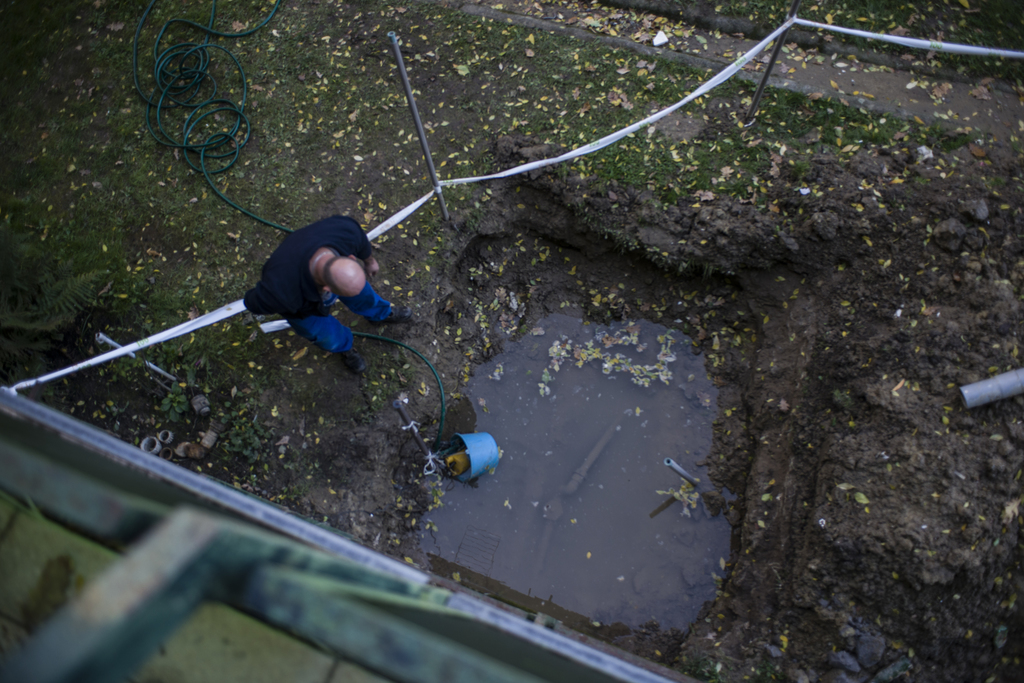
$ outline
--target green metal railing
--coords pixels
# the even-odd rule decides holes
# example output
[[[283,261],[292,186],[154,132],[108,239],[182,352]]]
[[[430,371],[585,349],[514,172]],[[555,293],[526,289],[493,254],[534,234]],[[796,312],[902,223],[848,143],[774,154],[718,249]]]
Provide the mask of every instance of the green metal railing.
[[[691,681],[677,673],[629,656],[556,625],[536,623],[526,614],[446,584],[407,564],[398,562],[224,485],[151,456],[83,423],[17,396],[0,393],[0,489],[89,536],[128,550],[37,630],[21,648],[0,662],[0,683],[68,683],[120,681],[131,675],[205,601],[221,602],[388,680],[448,683],[463,681],[532,682]]]

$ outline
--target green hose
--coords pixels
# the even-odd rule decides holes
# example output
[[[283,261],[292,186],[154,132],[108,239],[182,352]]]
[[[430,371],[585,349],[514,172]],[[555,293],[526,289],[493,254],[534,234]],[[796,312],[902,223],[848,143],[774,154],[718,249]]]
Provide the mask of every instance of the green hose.
[[[446,412],[445,394],[441,380],[435,368],[425,356],[415,349],[399,341],[390,338],[368,333],[353,331],[353,335],[360,337],[368,338],[391,343],[398,345],[416,354],[429,368],[433,374],[437,383],[440,394],[441,405],[439,425],[437,435],[433,445],[433,450],[436,451],[440,448],[441,438],[443,432]]]
[[[216,18],[216,0],[212,4],[209,22],[206,26],[184,19],[171,19],[160,29],[153,47],[153,77],[156,84],[149,95],[143,90],[139,76],[139,41],[144,25],[158,0],[152,0],[139,21],[133,41],[133,75],[136,91],[147,106],[146,125],[153,138],[161,145],[183,150],[186,161],[196,171],[202,173],[214,193],[227,204],[256,221],[285,232],[292,230],[256,215],[233,202],[216,187],[213,176],[229,170],[235,165],[241,150],[249,140],[252,130],[244,111],[248,92],[246,76],[237,58],[226,48],[210,42],[210,38],[236,38],[250,35],[265,26],[277,12],[282,0],[277,0],[267,17],[252,29],[235,33],[218,31],[213,28]],[[240,79],[242,96],[239,104],[218,94],[222,89],[209,71],[212,51],[219,51],[231,59]],[[202,41],[178,43],[161,50],[161,44],[168,30],[175,25],[182,25],[196,30],[203,35]],[[209,117],[223,115],[233,120],[227,131],[216,132],[203,141],[193,140],[201,123]],[[177,135],[173,134],[163,126],[167,113],[177,109],[191,110]],[[212,159],[217,167],[211,170],[207,161]]]
[[[241,150],[249,140],[252,129],[244,112],[248,90],[245,73],[238,60],[228,49],[209,41],[211,37],[238,38],[252,34],[269,23],[279,8],[282,0],[277,0],[267,17],[252,29],[235,33],[217,31],[213,27],[216,20],[216,0],[212,2],[209,22],[206,26],[184,19],[172,19],[165,23],[158,33],[153,49],[153,75],[156,85],[149,95],[143,90],[139,77],[139,41],[145,23],[157,2],[152,0],[139,21],[133,41],[133,75],[136,91],[147,106],[146,125],[152,137],[160,144],[184,151],[185,159],[194,170],[202,173],[214,193],[227,204],[256,221],[285,232],[292,230],[258,216],[234,203],[216,187],[213,176],[229,170],[235,165]],[[222,51],[232,61],[240,79],[242,96],[239,104],[218,95],[219,89],[216,79],[209,73],[212,50]],[[439,448],[446,415],[445,397],[442,382],[434,366],[417,350],[397,340],[362,332],[353,332],[354,335],[396,344],[414,353],[428,365],[437,382],[441,399],[441,410],[438,433],[434,445],[435,451]],[[202,142],[196,142],[191,139],[197,128],[206,118],[222,114],[235,119],[228,131],[215,133]],[[177,43],[161,51],[160,45],[169,29],[176,23],[199,31],[203,36],[202,42]],[[171,134],[164,126],[165,113],[177,109],[191,110],[184,122],[179,138]],[[207,159],[220,163],[219,167],[212,170],[207,165]],[[209,94],[200,100],[200,93]]]

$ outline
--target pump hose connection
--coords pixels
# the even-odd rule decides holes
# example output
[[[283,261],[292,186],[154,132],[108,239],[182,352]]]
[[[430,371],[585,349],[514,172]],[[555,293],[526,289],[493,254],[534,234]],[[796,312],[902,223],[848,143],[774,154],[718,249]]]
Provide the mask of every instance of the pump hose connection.
[[[441,443],[441,438],[444,428],[446,412],[446,403],[444,390],[440,377],[435,368],[425,356],[415,349],[399,341],[386,337],[363,332],[353,331],[354,336],[362,337],[395,344],[410,351],[416,355],[426,364],[433,374],[437,384],[440,396],[440,416],[437,435],[432,447],[433,452],[439,451]],[[417,431],[416,436],[422,448],[426,448]],[[406,419],[406,422],[412,423],[411,419]],[[429,460],[429,451],[425,451],[428,455]],[[404,414],[402,418],[408,418]]]

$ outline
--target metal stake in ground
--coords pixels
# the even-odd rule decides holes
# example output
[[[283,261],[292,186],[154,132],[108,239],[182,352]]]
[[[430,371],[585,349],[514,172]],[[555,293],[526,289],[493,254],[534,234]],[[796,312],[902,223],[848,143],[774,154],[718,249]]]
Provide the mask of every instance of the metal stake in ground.
[[[760,101],[780,51],[783,45],[789,29],[787,27],[776,39],[770,58],[768,65],[756,91],[744,122],[744,127],[749,127],[755,123],[755,115],[758,109]],[[790,10],[787,16],[787,21],[795,18],[797,12],[799,8],[801,0],[793,0]]]
[[[163,370],[154,364],[148,361],[143,361],[146,368],[161,375],[170,380],[173,384],[177,384],[180,380],[175,376]],[[97,332],[95,338],[98,343],[102,343],[117,349],[124,348],[108,336],[101,332]],[[170,392],[170,387],[160,382],[154,377],[154,381]],[[128,356],[134,359],[136,354],[128,352]]]
[[[426,136],[418,111],[395,32],[388,33],[397,63],[399,72],[404,88],[414,122],[419,138],[435,193],[439,201],[443,217],[446,221],[450,219],[448,211],[444,200],[441,186],[438,180]]]

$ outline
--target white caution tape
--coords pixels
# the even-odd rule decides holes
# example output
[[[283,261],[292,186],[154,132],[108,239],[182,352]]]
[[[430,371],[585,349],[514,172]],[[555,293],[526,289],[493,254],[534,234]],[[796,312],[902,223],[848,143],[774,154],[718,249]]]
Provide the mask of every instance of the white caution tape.
[[[399,223],[418,209],[432,197],[436,193],[432,191],[419,199],[377,226],[367,234],[368,239],[372,241]]]
[[[606,136],[596,141],[557,157],[529,163],[491,175],[441,181],[441,186],[452,186],[508,177],[573,159],[600,150],[670,114],[729,79],[770,44],[777,37],[792,25],[794,20],[789,20],[714,77],[685,98],[677,103],[627,127]],[[417,210],[437,193],[432,191],[392,216],[369,232],[368,239],[373,240],[393,227]],[[260,329],[265,333],[277,332],[290,327],[284,319],[261,324]]]
[[[138,351],[149,346],[192,332],[235,315],[245,310],[243,300],[238,300],[209,313],[157,334],[89,359],[77,364],[35,379],[27,380],[5,389],[11,392],[15,392],[68,375],[81,369],[97,365]]]
[[[789,19],[750,50],[682,100],[644,119],[600,139],[556,157],[532,162],[490,175],[441,181],[441,186],[450,186],[509,177],[536,169],[571,160],[602,149],[635,132],[665,117],[729,79],[794,23],[794,19]]]
[[[442,181],[440,186],[450,186],[508,177],[573,159],[600,150],[637,131],[665,117],[729,79],[781,34],[793,25],[796,20],[791,18],[751,49],[688,96],[675,104],[629,126],[561,156],[529,163],[491,175]],[[0,389],[13,393],[131,353],[155,344],[189,333],[237,314],[245,310],[243,300],[238,300],[212,312],[155,335],[44,376]],[[418,209],[438,192],[432,190],[376,227],[367,234],[368,239],[373,240],[399,223]],[[284,319],[259,325],[265,334],[290,327]],[[428,461],[428,468],[433,469],[437,467],[436,457]]]
[[[532,162],[490,175],[444,180],[440,182],[441,187],[473,183],[509,177],[540,168],[571,160],[600,150],[645,127],[665,117],[729,79],[794,23],[794,19],[789,19],[758,44],[681,101],[629,126],[588,144],[570,151],[558,157]],[[371,241],[396,225],[427,202],[437,192],[430,192],[369,232],[368,237]],[[260,326],[267,332],[279,329],[269,330],[264,326]]]
[[[995,48],[983,47],[903,37],[869,32],[800,19],[796,19],[795,23],[802,26],[813,27],[859,37],[878,40],[914,48],[961,54],[1018,59],[1024,59],[1024,52]]]
[[[260,324],[261,331],[265,333],[271,333],[284,330],[290,328],[290,324],[285,320],[282,319]]]

